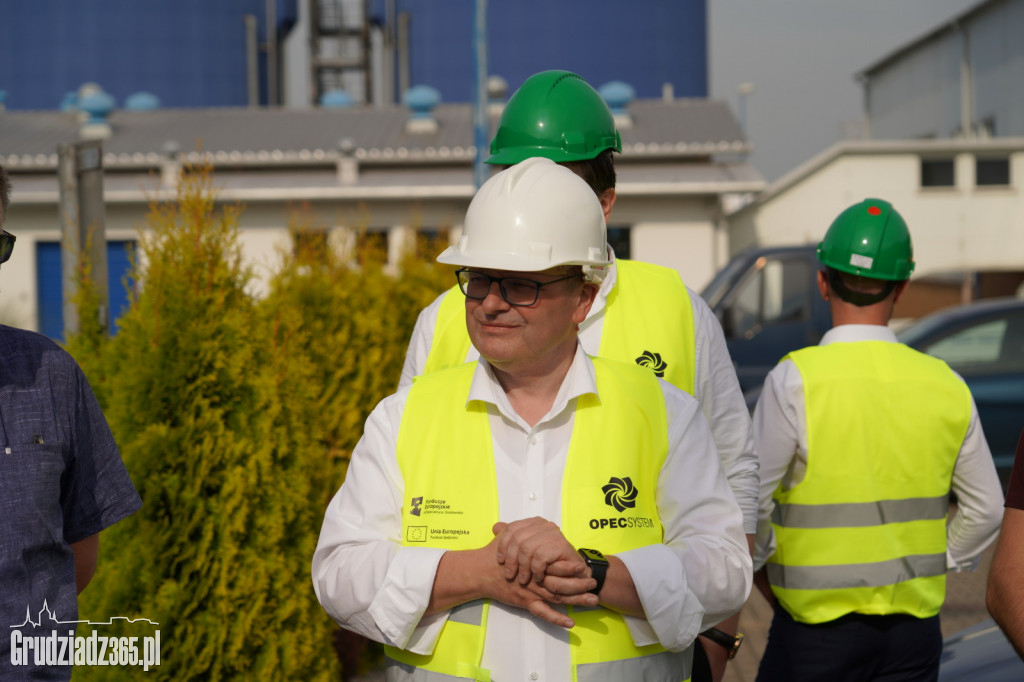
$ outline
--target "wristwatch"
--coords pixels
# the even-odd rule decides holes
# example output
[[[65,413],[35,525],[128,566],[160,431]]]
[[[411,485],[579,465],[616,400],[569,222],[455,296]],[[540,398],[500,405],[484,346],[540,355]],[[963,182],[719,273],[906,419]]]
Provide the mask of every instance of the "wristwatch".
[[[730,660],[734,658],[741,645],[744,638],[743,634],[731,635],[717,628],[711,628],[699,634],[724,648],[728,653],[728,659]]]
[[[604,583],[609,565],[608,561],[600,551],[594,549],[580,548],[577,551],[591,570],[592,576],[597,582],[596,587],[588,591],[596,595],[600,593]]]

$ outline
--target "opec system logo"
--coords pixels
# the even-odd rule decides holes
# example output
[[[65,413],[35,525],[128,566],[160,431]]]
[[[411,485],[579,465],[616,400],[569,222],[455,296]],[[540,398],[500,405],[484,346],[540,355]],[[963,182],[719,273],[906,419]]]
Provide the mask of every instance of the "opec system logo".
[[[630,477],[611,477],[608,483],[602,487],[605,503],[621,514],[636,507],[636,501],[639,494]],[[643,516],[628,515],[619,517],[605,518],[591,518],[588,525],[594,530],[656,528],[654,518]]]
[[[663,360],[660,353],[645,350],[641,356],[634,359],[637,365],[650,368],[659,377],[664,377],[668,365]]]
[[[601,488],[605,495],[605,503],[610,506],[614,507],[620,513],[629,508],[634,508],[636,504],[635,500],[638,494],[637,490],[629,477],[618,478],[613,476],[608,483]]]

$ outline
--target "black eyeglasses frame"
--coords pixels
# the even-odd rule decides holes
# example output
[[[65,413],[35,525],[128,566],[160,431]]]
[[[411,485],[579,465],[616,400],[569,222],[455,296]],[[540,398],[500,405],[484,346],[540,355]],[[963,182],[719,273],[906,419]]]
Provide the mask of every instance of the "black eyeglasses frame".
[[[529,307],[536,304],[542,287],[574,278],[582,277],[582,273],[578,272],[546,282],[538,282],[534,280],[522,277],[496,277],[468,268],[459,268],[455,273],[459,288],[466,297],[472,300],[484,300],[489,294],[492,284],[497,282],[499,286],[499,291],[504,301],[513,307]],[[509,299],[506,287],[506,281],[516,281],[534,286],[534,298],[528,303],[514,302]],[[487,278],[488,282],[487,292],[482,296],[472,296],[467,292],[468,282],[463,281],[463,274],[471,274]]]
[[[8,261],[11,257],[16,239],[16,236],[5,230],[0,230],[0,264]]]

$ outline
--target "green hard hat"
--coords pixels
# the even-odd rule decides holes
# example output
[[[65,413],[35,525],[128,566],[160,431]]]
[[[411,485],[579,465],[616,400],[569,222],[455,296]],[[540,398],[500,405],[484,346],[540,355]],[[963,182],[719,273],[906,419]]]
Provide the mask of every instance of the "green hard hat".
[[[839,271],[865,277],[885,280],[900,281],[908,279],[914,268],[911,238],[905,221],[889,202],[878,199],[869,198],[846,209],[834,220],[817,249],[818,260],[824,265]]]
[[[512,96],[504,108],[496,134],[490,145],[491,156],[485,160],[487,164],[512,165],[531,157],[544,157],[557,162],[569,162],[593,159],[606,149],[621,151],[621,140],[609,108],[599,93],[577,74],[568,71],[550,70],[531,75]]]

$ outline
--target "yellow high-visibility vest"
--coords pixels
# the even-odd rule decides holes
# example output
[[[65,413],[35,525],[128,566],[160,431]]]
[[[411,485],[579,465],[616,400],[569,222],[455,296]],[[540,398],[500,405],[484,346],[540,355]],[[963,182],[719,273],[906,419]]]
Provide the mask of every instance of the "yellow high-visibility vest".
[[[616,260],[617,278],[606,302],[598,356],[637,364],[651,368],[658,375],[689,394],[694,395],[696,345],[692,306],[687,289],[675,270],[636,261]],[[463,364],[466,360],[471,344],[465,324],[465,298],[456,285],[446,293],[439,307],[431,347],[423,373],[429,373]]]
[[[611,554],[663,541],[663,530],[658,514],[656,495],[658,477],[668,451],[667,418],[661,389],[651,373],[624,363],[593,359],[599,396],[588,394],[578,398],[562,487],[562,531],[574,547],[592,547]],[[410,389],[397,440],[397,459],[403,475],[402,545],[460,549],[480,548],[493,540],[492,525],[498,521],[498,490],[488,415],[483,402],[466,400],[476,365],[471,363],[418,378]],[[672,653],[657,645],[636,647],[620,614],[606,608],[568,609],[576,624],[569,634],[573,679],[602,680],[643,679],[688,680],[690,652]],[[490,679],[490,672],[481,667],[488,610],[488,600],[476,600],[453,609],[430,656],[387,647],[387,654],[413,680]]]
[[[909,614],[923,619],[937,614],[944,600],[946,563],[946,521],[952,472],[971,418],[970,391],[945,363],[897,343],[868,341],[811,347],[789,354],[803,379],[809,460],[803,480],[787,490],[777,488],[772,522],[778,548],[766,566],[771,588],[782,606],[800,623],[826,623],[849,613],[882,615]]]

